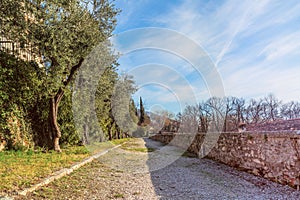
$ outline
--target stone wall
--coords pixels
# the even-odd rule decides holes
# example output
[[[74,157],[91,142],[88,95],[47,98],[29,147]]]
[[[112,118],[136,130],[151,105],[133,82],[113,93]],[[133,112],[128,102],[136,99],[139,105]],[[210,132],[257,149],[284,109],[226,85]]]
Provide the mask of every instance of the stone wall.
[[[193,139],[193,136],[186,134],[176,134],[168,133],[158,134],[151,137],[152,139],[180,147],[184,148],[188,148],[188,151],[199,155],[206,155],[209,149],[210,151],[206,157],[226,164],[231,166],[254,174],[282,184],[289,185],[295,188],[299,188],[300,184],[300,135],[296,134],[296,132],[281,132],[273,133],[263,132],[259,133],[247,132],[242,133],[223,133],[214,135],[216,143],[214,144],[212,149],[207,147],[207,142],[203,145],[204,138],[208,136],[204,134],[197,134]],[[188,146],[187,144],[192,144]]]

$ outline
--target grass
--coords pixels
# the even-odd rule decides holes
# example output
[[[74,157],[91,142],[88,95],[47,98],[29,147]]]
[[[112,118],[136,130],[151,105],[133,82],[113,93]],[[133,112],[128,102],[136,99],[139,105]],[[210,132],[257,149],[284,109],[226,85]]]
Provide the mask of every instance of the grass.
[[[141,147],[139,148],[126,148],[125,150],[133,151],[146,153],[147,152],[152,152],[156,150],[152,148],[145,148]]]
[[[128,141],[128,139],[122,139],[120,140],[110,141],[96,144],[88,147],[83,146],[79,146],[67,147],[66,149],[62,149],[62,153],[59,153],[52,151],[45,153],[41,151],[34,151],[30,150],[26,152],[18,151],[6,151],[0,152],[0,195],[4,193],[10,193],[17,190],[23,189],[37,183],[42,179],[48,176],[54,172],[59,170],[63,168],[67,168],[75,163],[80,161],[86,158],[92,154],[102,151],[122,143]]]
[[[134,141],[136,140],[130,140],[132,141],[128,142],[121,147],[123,150],[132,151],[145,153],[150,152],[152,152],[156,150],[153,148],[141,146],[137,146],[140,145]]]
[[[124,139],[112,140],[111,142],[112,144],[117,145],[121,144],[125,142],[127,142],[133,139],[129,138],[122,138]]]
[[[114,198],[124,198],[124,194],[118,193],[116,194],[114,194]]]
[[[25,152],[17,151],[10,151],[0,152],[0,175],[1,179],[0,186],[0,191],[6,192],[23,188],[28,187],[41,179],[54,172],[65,167],[68,167],[74,163],[83,159],[89,156],[91,154],[83,147],[71,147],[66,149],[61,153],[52,152],[44,153],[40,151],[38,152],[29,151]]]

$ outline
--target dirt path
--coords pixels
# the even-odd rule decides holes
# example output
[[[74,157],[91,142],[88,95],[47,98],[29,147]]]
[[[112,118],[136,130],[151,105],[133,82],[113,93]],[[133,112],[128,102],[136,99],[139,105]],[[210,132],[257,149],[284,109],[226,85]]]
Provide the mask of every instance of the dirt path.
[[[200,159],[183,156],[179,157],[181,151],[173,147],[164,146],[160,143],[147,139],[136,139],[117,149],[112,151],[101,157],[96,161],[80,169],[74,173],[45,187],[26,197],[20,197],[16,199],[252,199],[300,199],[300,193],[288,187],[285,187],[234,169],[207,159]]]

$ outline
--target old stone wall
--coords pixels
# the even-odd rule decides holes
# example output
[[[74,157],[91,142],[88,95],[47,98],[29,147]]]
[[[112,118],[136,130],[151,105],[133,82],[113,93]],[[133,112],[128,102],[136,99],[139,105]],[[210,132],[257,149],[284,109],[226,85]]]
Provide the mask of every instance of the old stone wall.
[[[196,154],[200,156],[205,155],[209,158],[257,175],[279,183],[289,185],[295,188],[299,188],[300,184],[300,135],[295,132],[280,132],[274,133],[262,132],[258,133],[250,132],[246,132],[242,133],[223,133],[210,136],[203,134],[197,134],[195,137],[188,134],[182,134],[164,133],[155,135],[151,137],[152,139],[180,147],[188,149],[188,151]],[[210,139],[205,139],[205,137],[210,137]],[[213,145],[211,149],[209,145]]]

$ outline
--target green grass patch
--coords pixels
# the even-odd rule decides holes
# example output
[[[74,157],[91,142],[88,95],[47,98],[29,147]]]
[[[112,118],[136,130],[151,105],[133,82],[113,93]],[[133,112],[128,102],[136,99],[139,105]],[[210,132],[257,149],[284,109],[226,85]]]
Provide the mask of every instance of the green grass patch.
[[[132,138],[122,138],[124,139],[112,140],[111,143],[115,145],[124,144],[122,143],[127,142],[133,140]]]
[[[133,149],[136,151],[145,152],[153,152],[156,150],[153,148],[146,147],[148,148],[137,148]]]
[[[114,198],[124,198],[124,194],[118,193],[116,194],[114,194]]]
[[[113,147],[117,144],[121,144],[128,140],[121,140],[109,141],[96,144],[91,147],[79,146],[68,147],[64,149],[62,149],[62,153],[59,153],[52,151],[45,152],[41,150],[35,151],[30,150],[26,152],[18,151],[6,151],[0,152],[0,195],[18,190],[23,189],[39,182],[51,174],[63,168],[67,168],[71,166],[75,163],[81,161],[91,155]]]
[[[153,148],[138,147],[136,148],[125,148],[127,147],[123,148],[122,149],[130,151],[143,152],[144,153],[148,152],[152,152],[156,150]]]
[[[146,148],[144,144],[139,142],[138,140],[134,139],[129,139],[131,140],[126,140],[126,143],[125,144],[121,146],[121,149],[129,151],[142,152],[144,153],[151,152],[155,151],[156,149],[148,147],[147,146]]]
[[[0,175],[1,179],[0,186],[0,192],[10,192],[16,190],[22,189],[28,187],[51,174],[56,171],[66,167],[69,167],[76,162],[80,161],[85,158],[91,154],[84,148],[86,147],[71,147],[62,151],[62,153],[50,152],[44,153],[40,151],[36,152],[30,151],[26,152],[16,151],[10,151],[0,152]]]

